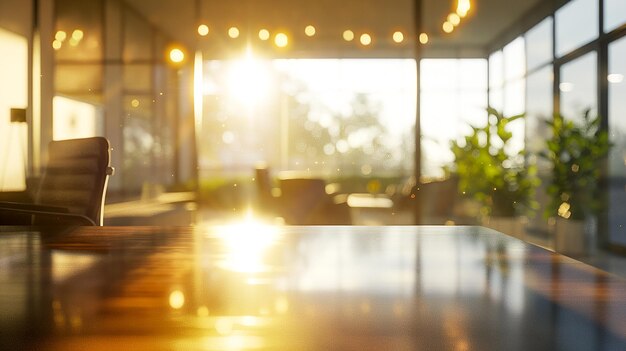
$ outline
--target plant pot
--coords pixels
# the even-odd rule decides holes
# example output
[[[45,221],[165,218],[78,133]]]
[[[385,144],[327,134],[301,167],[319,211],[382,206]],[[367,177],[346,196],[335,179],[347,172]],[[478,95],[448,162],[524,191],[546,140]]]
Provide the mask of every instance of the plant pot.
[[[482,218],[482,225],[508,235],[519,239],[523,239],[525,232],[525,219],[517,216],[490,216]]]
[[[556,218],[554,237],[554,247],[555,251],[561,254],[574,257],[586,256],[590,254],[595,246],[595,240],[597,232],[597,222],[595,217],[589,217],[583,220]]]

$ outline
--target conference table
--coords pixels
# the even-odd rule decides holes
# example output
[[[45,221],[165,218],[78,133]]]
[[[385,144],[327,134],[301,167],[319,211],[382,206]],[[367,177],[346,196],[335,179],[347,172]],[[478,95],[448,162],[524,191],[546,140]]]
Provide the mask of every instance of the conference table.
[[[453,350],[626,350],[626,280],[580,262],[483,227],[443,226],[275,226],[251,221],[218,226],[168,227],[78,227],[70,228],[0,227],[0,350]]]

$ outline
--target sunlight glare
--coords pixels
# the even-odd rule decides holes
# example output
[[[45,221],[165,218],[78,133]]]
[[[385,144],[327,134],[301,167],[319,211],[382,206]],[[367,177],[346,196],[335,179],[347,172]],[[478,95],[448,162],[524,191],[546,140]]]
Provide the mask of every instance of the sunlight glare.
[[[245,219],[240,222],[219,227],[217,231],[217,235],[223,242],[227,251],[223,264],[224,268],[235,272],[246,273],[256,273],[266,271],[266,266],[263,261],[267,251],[278,242],[281,236],[278,227],[264,223],[254,218],[253,212],[249,210]]]
[[[228,75],[228,87],[229,95],[234,98],[239,102],[249,107],[255,106],[266,97],[271,81],[270,75],[263,63],[254,57],[250,49],[248,49],[246,57],[235,62],[230,68]]]

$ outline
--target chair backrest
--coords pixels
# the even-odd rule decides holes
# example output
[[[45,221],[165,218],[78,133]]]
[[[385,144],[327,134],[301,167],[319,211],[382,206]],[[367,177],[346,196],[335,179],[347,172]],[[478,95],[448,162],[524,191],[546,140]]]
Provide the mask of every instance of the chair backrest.
[[[108,176],[112,174],[113,169],[110,165],[110,146],[108,140],[102,137],[54,141],[50,142],[48,149],[48,162],[35,198],[37,204],[65,207],[71,213],[82,215],[92,219],[96,225],[102,225],[102,220]]]
[[[325,191],[326,182],[322,179],[312,178],[280,178],[281,196],[281,200],[283,208],[283,217],[288,224],[314,224],[316,215],[332,200]]]

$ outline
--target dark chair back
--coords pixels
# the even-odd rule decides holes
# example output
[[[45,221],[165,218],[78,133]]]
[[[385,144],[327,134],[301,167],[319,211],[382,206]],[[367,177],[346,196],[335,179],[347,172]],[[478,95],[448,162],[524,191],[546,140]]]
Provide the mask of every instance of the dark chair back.
[[[109,174],[113,174],[113,169],[110,165],[110,146],[108,140],[103,137],[92,137],[90,138],[53,141],[49,144],[47,165],[41,180],[35,199],[35,203],[40,204],[67,208],[67,212],[88,217],[97,225],[103,225],[103,210]]]

